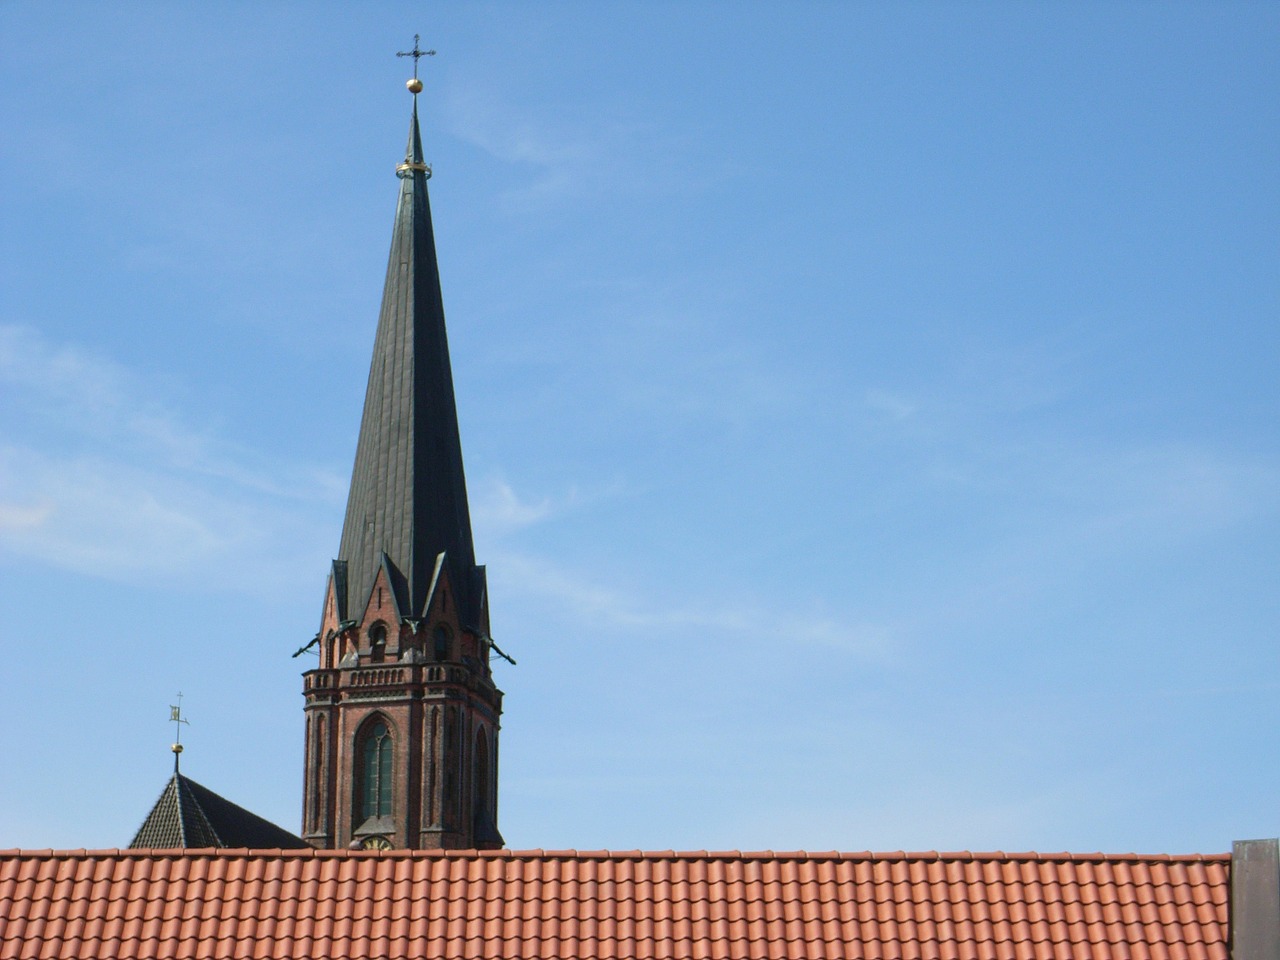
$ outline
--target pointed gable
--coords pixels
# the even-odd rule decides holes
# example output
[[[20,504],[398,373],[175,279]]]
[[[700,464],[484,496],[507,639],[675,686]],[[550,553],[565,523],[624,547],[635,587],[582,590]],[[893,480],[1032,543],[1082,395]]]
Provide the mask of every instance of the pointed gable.
[[[188,779],[175,772],[130,844],[130,848],[209,848],[223,846],[216,832],[193,794]]]
[[[215,848],[222,847],[272,849],[300,849],[308,846],[302,839],[237,805],[179,773],[175,772],[130,844],[131,849]]]

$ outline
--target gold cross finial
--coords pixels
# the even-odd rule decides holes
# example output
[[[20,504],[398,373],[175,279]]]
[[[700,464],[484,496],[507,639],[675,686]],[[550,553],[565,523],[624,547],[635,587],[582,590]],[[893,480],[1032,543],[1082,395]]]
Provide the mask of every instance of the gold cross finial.
[[[418,82],[418,62],[421,57],[426,56],[434,56],[436,53],[435,49],[422,51],[419,46],[420,36],[416,33],[414,37],[415,44],[412,51],[402,52],[397,52],[396,57],[412,57],[414,61],[414,70],[413,79],[410,83],[410,89],[416,94],[421,88],[420,80]],[[413,90],[413,85],[416,83],[418,90]]]

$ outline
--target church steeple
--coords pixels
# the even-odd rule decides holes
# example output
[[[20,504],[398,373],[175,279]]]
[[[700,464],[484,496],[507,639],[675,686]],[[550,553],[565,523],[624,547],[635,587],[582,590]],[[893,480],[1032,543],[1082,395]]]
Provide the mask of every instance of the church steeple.
[[[427,182],[415,96],[405,160],[396,168],[401,183],[382,302],[339,554],[347,564],[346,601],[353,610],[367,604],[384,552],[389,560],[400,615],[416,619],[422,617],[438,558],[443,553],[469,626],[477,626],[475,561]]]
[[[414,97],[405,160],[396,167],[400,183],[392,240],[339,554],[331,572],[318,636],[320,667],[305,674],[307,739],[303,837],[318,847],[501,847],[496,821],[497,738],[502,695],[490,677],[488,609],[484,569],[475,562],[438,267],[417,109],[419,49],[414,41],[415,77],[407,84]]]

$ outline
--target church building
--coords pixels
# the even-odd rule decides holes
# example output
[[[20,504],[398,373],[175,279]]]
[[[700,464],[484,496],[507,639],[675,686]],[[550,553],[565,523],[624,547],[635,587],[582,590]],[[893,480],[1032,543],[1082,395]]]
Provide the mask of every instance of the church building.
[[[490,657],[504,656],[490,635],[485,567],[476,564],[469,512],[418,112],[416,68],[408,144],[396,171],[400,182],[389,259],[341,540],[324,591],[320,629],[308,646],[319,662],[303,676],[305,724],[302,821],[297,835],[268,823],[183,776],[177,769],[128,850],[0,851],[0,960],[79,957],[146,958],[258,957],[669,960],[1280,960],[1280,845],[1275,840],[1237,841],[1231,852],[1179,855],[1072,853],[508,851],[498,827],[499,730],[503,696],[492,681]]]

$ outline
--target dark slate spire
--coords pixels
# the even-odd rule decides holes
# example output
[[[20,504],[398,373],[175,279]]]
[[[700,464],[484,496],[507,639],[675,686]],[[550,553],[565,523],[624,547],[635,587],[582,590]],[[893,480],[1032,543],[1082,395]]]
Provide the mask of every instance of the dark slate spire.
[[[478,584],[427,184],[430,170],[424,163],[415,98],[405,161],[396,168],[401,184],[385,285],[339,554],[347,569],[347,606],[356,618],[365,607],[385,553],[398,582],[394,585],[401,617],[421,617],[439,554],[444,552],[461,608],[475,622]]]

